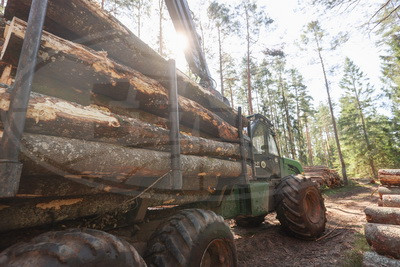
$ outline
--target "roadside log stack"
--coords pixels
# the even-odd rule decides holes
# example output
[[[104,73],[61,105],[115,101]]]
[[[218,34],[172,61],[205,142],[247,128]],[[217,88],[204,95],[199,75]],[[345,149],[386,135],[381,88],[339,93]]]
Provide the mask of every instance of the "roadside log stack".
[[[86,0],[56,1],[49,0],[47,15],[28,109],[21,158],[24,165],[23,176],[50,176],[59,175],[67,178],[93,180],[106,183],[110,192],[112,188],[128,189],[148,184],[144,179],[152,182],[170,170],[169,109],[169,86],[171,79],[168,74],[168,62],[145,44],[117,20],[92,1]],[[204,190],[215,187],[219,178],[235,178],[241,175],[241,156],[239,144],[238,115],[215,90],[203,88],[178,71],[178,102],[180,113],[180,137],[184,186],[188,188],[197,184]],[[12,85],[26,31],[31,0],[8,0],[4,17],[10,21],[4,29],[4,43],[1,50],[1,82]],[[10,100],[10,89],[0,89],[0,113],[7,113]],[[0,138],[5,122],[0,120]],[[193,178],[198,178],[200,182],[193,183]],[[242,117],[245,126],[248,120]]]
[[[326,166],[306,166],[308,167],[304,167],[304,175],[312,180],[317,183],[320,188],[325,186],[329,188],[333,188],[342,186],[342,182],[340,177],[338,173],[334,170],[330,169]]]
[[[392,169],[387,169],[383,170],[379,170],[378,174],[381,185],[378,189],[379,196],[378,207],[367,207],[365,210],[366,218],[368,222],[365,226],[365,235],[368,242],[374,252],[368,252],[364,254],[364,259],[363,266],[400,266],[400,170]]]

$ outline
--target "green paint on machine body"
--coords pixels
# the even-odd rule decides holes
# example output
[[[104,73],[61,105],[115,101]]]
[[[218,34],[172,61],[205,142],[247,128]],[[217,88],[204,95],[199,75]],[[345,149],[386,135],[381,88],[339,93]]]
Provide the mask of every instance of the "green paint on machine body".
[[[234,185],[231,189],[230,194],[226,194],[221,204],[215,210],[226,218],[234,218],[240,215],[251,216],[257,216],[269,213],[275,210],[274,197],[275,189],[283,177],[291,175],[302,174],[304,170],[298,161],[288,158],[282,157],[277,149],[272,124],[268,119],[261,115],[255,115],[248,118],[252,120],[251,128],[253,140],[253,151],[255,163],[255,179],[246,185]]]

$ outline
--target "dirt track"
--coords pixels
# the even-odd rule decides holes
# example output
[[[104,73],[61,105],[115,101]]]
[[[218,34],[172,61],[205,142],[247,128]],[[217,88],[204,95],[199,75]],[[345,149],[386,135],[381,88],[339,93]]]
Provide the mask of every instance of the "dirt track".
[[[363,226],[366,222],[365,215],[363,211],[365,207],[372,205],[377,205],[378,195],[376,191],[377,186],[368,184],[364,182],[360,182],[360,184],[346,188],[327,191],[324,195],[328,221],[324,236],[317,241],[304,241],[293,238],[282,232],[274,213],[267,216],[263,225],[259,227],[246,229],[237,227],[231,221],[232,229],[235,235],[239,261],[240,266],[335,266],[354,265],[354,257],[359,257],[355,242],[363,242],[362,237],[359,233],[363,233]]]

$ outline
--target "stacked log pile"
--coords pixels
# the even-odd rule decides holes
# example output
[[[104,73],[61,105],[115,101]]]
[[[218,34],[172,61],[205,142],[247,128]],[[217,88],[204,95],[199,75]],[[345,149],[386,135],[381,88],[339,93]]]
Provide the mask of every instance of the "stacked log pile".
[[[24,164],[23,175],[60,175],[68,178],[94,180],[106,183],[109,191],[113,188],[127,189],[149,183],[142,180],[153,181],[168,171],[170,162],[169,123],[169,98],[168,87],[170,80],[166,61],[146,45],[119,22],[92,2],[87,0],[58,1],[50,0],[39,53],[37,69],[34,78],[27,116],[21,159]],[[214,188],[219,178],[235,178],[240,176],[241,170],[237,113],[226,104],[218,92],[202,88],[178,72],[178,85],[181,132],[182,167],[185,187],[201,184],[202,189]],[[26,21],[30,4],[30,0],[14,0],[7,3],[5,14],[12,21],[4,30],[4,42],[1,53],[1,63],[6,66],[3,71],[2,79],[10,84],[15,74],[26,30]],[[10,100],[10,90],[0,88],[0,112],[7,112]],[[0,136],[5,122],[0,121]],[[200,183],[193,183],[193,177],[200,179]]]
[[[334,170],[327,168],[329,167],[323,166],[306,166],[308,167],[304,167],[304,173],[305,177],[309,178],[315,182],[317,183],[320,188],[325,186],[329,188],[333,188],[337,187],[342,186],[342,182],[340,177],[338,173]]]
[[[382,185],[378,189],[380,198],[378,202],[378,207],[367,207],[365,210],[366,218],[368,222],[365,226],[365,235],[368,242],[374,252],[369,252],[364,254],[363,266],[400,266],[400,170],[379,170],[378,175]]]

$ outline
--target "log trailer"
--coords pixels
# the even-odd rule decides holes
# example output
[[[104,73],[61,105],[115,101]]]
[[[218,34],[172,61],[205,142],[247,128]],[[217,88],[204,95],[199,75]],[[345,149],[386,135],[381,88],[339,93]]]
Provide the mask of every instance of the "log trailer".
[[[237,266],[237,257],[232,233],[223,218],[233,218],[239,226],[254,226],[262,223],[266,214],[275,211],[282,226],[288,233],[303,239],[313,239],[324,233],[326,220],[323,198],[313,181],[301,177],[303,169],[297,161],[281,157],[275,142],[272,124],[267,118],[258,114],[246,117],[232,109],[222,95],[215,90],[186,0],[165,0],[176,29],[188,36],[190,47],[185,53],[192,71],[200,78],[200,86],[176,69],[174,60],[167,61],[149,47],[116,19],[90,0],[8,0],[0,27],[2,33],[0,95],[0,250],[0,266],[147,266]]]

